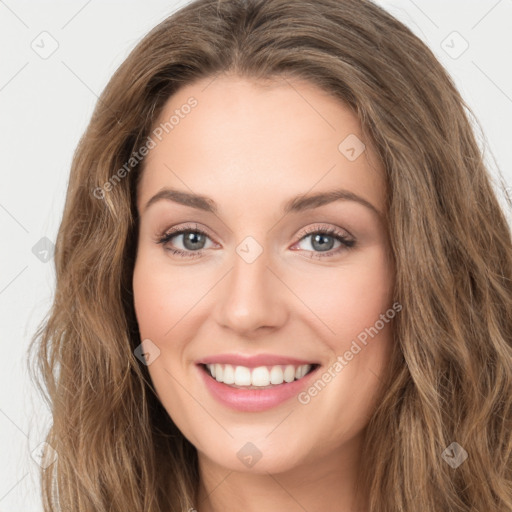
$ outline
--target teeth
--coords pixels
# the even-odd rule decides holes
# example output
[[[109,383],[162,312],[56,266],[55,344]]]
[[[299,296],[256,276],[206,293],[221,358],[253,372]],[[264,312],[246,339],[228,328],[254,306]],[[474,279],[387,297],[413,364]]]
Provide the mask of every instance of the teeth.
[[[235,382],[235,374],[234,369],[232,365],[225,365],[224,369],[223,378],[223,382],[226,384],[234,384]]]
[[[287,382],[292,382],[295,378],[295,370],[294,366],[290,365],[287,365],[284,372],[284,380]]]
[[[268,368],[264,367],[257,367],[252,370],[251,379],[251,384],[254,386],[259,386],[261,387],[270,385],[270,374]]]
[[[222,382],[223,382],[223,366],[219,364],[215,364],[215,377],[217,381]]]
[[[241,366],[237,366],[235,369],[235,376],[234,374],[235,381],[235,385],[240,386],[247,386],[251,385],[251,372],[249,368]]]
[[[270,367],[262,366],[254,368],[250,368],[242,366],[234,366],[227,364],[206,364],[207,368],[213,378],[220,382],[230,385],[241,386],[264,387],[281,384],[285,382],[289,383],[304,377],[313,366],[309,364],[299,366],[289,365],[284,366],[278,365]]]
[[[273,366],[270,372],[270,383],[275,385],[278,384],[282,384],[284,380],[282,367],[280,366]]]

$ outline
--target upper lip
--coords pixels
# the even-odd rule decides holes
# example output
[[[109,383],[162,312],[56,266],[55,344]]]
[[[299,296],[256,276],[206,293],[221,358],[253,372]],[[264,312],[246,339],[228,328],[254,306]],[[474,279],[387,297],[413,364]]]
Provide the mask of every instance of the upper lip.
[[[249,368],[253,368],[261,366],[288,365],[298,366],[308,364],[317,364],[317,363],[307,360],[300,359],[287,356],[268,354],[259,354],[250,356],[237,354],[218,354],[205,357],[197,361],[197,364],[230,364],[236,366],[244,366]]]

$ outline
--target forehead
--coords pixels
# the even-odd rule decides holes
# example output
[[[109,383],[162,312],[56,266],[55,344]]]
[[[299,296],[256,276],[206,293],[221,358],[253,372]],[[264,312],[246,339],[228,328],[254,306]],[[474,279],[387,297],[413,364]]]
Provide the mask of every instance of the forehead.
[[[169,98],[153,128],[151,136],[155,144],[146,158],[138,192],[137,205],[140,209],[150,197],[163,187],[174,187],[217,198],[222,207],[222,202],[237,203],[240,208],[248,208],[253,197],[263,197],[268,201],[275,200],[277,207],[289,196],[338,188],[346,188],[364,197],[382,211],[384,206],[385,179],[380,164],[370,148],[369,141],[364,142],[358,117],[341,101],[309,82],[281,78],[264,82],[235,77],[222,76],[204,79],[182,88]]]

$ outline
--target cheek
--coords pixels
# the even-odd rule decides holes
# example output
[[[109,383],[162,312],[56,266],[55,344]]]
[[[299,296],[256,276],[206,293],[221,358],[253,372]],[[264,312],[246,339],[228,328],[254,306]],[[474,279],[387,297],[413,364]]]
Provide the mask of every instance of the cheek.
[[[303,289],[304,299],[322,322],[317,329],[327,334],[321,337],[332,356],[330,363],[319,376],[320,383],[315,383],[301,395],[299,400],[311,418],[319,418],[333,435],[325,443],[347,436],[355,435],[365,425],[376,405],[379,394],[380,377],[386,370],[393,344],[392,319],[397,315],[392,303],[394,272],[383,248],[375,246],[352,264],[330,270],[320,279],[312,279]]]
[[[169,339],[172,331],[173,338],[184,322],[180,320],[190,315],[192,306],[198,302],[200,289],[198,285],[201,276],[194,276],[182,268],[167,265],[165,261],[161,262],[146,251],[142,250],[136,260],[133,277],[134,304],[141,337],[152,338],[162,341]]]
[[[159,339],[165,331],[170,327],[169,323],[171,319],[167,317],[167,309],[173,307],[168,301],[172,299],[171,295],[166,293],[166,288],[165,283],[159,277],[157,272],[152,271],[144,264],[144,260],[138,260],[135,266],[133,278],[134,305],[140,332],[141,338]]]
[[[197,332],[208,316],[208,301],[204,299],[213,285],[206,272],[198,272],[193,266],[188,267],[172,265],[153,250],[142,247],[137,256],[132,280],[135,312],[141,340],[150,339],[159,349],[158,357],[149,365],[148,369],[157,391],[173,389],[179,392],[179,386],[170,376],[183,376],[189,372],[191,360],[189,350],[197,336]]]
[[[133,275],[133,287],[135,311],[140,333],[140,340],[150,339],[159,349],[159,354],[148,367],[149,373],[158,397],[166,410],[180,428],[187,430],[188,420],[182,411],[187,411],[187,400],[190,396],[183,392],[177,380],[183,379],[185,362],[184,355],[191,326],[186,313],[191,307],[188,303],[192,301],[187,299],[187,288],[183,294],[180,287],[185,285],[183,274],[175,270],[171,272],[168,266],[158,264],[145,250],[138,253]],[[195,295],[188,286],[188,295]]]
[[[392,306],[393,268],[387,257],[382,245],[374,245],[356,257],[337,267],[320,267],[314,272],[297,282],[297,294],[313,313],[314,324],[328,335],[324,338],[329,341],[333,349],[341,349],[347,341],[358,335],[364,329],[374,325],[381,315]]]

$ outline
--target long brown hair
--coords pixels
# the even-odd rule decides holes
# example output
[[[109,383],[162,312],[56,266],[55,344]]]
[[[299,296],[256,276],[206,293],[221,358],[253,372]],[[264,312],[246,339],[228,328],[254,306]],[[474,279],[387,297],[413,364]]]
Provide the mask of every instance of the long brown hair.
[[[394,297],[404,308],[395,320],[395,351],[383,386],[384,392],[367,429],[360,483],[370,494],[370,512],[512,511],[512,247],[510,227],[498,201],[469,121],[470,110],[431,51],[406,27],[369,0],[196,0],[163,21],[138,44],[108,83],[74,155],[64,211],[55,250],[56,290],[52,309],[34,337],[29,350],[37,349],[33,377],[50,406],[53,422],[45,441],[59,454],[56,462],[41,472],[44,510],[74,512],[182,512],[193,506],[199,477],[196,450],[177,429],[155,395],[146,366],[133,354],[140,341],[134,310],[131,284],[137,239],[136,184],[144,161],[133,157],[145,143],[166,100],[181,87],[200,79],[227,73],[258,80],[280,77],[304,78],[350,106],[360,119],[366,141],[371,141],[385,169],[389,191],[387,205],[390,238],[396,270]],[[443,455],[456,442],[469,456],[455,469]]]

